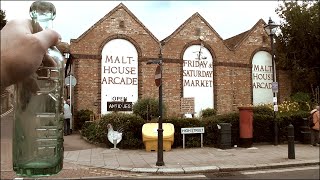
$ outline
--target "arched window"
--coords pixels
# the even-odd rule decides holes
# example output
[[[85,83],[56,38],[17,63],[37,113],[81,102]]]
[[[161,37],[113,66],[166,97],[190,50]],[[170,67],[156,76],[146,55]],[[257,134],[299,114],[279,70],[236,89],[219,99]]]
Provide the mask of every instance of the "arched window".
[[[138,54],[136,49],[134,45],[128,41],[123,39],[115,39],[108,42],[104,47],[102,51],[101,70],[101,114],[105,114],[110,112],[115,108],[110,106],[111,102],[125,102],[123,101],[135,103],[138,99]],[[129,107],[123,107],[126,109],[131,108]],[[124,106],[124,104],[119,105]],[[117,103],[114,103],[113,106]]]
[[[214,94],[213,71],[213,58],[211,54],[208,49],[200,45],[192,45],[185,50],[183,57],[183,97],[187,98],[192,97],[194,98],[195,108],[195,116],[199,116],[200,111],[207,108],[214,108]],[[185,115],[188,117],[189,115]]]
[[[271,103],[273,102],[272,83],[272,59],[271,54],[265,51],[259,51],[253,56],[252,63],[252,78],[253,98],[253,105],[266,104]]]

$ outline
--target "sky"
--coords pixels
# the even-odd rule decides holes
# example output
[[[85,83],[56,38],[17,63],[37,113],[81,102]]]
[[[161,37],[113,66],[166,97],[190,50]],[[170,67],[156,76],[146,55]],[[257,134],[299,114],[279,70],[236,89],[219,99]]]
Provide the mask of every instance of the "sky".
[[[270,16],[275,23],[280,24],[280,17],[274,12],[278,6],[279,2],[275,0],[271,1],[120,1],[50,1],[55,5],[56,11],[56,17],[53,23],[53,29],[57,31],[62,37],[62,41],[70,43],[70,39],[76,39],[118,5],[122,3],[140,20],[158,40],[163,40],[178,28],[180,25],[197,12],[208,22],[223,39],[227,39],[250,29],[262,18],[267,24]],[[29,8],[33,1],[15,1],[1,0],[1,9],[5,11],[6,16],[6,20],[30,18],[29,13]]]

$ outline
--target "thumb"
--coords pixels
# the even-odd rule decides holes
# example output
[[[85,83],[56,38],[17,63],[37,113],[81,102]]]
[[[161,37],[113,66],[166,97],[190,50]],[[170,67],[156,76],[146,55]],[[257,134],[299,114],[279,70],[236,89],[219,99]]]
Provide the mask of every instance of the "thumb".
[[[40,43],[42,48],[47,49],[50,47],[55,45],[60,41],[61,37],[57,32],[51,29],[45,29],[45,30],[38,32],[34,34],[33,35],[38,39]]]

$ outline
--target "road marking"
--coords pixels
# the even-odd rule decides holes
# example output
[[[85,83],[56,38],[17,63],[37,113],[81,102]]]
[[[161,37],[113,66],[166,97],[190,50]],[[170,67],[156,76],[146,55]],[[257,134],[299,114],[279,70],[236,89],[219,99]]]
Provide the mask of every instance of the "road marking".
[[[317,166],[315,167],[301,167],[286,169],[273,169],[267,170],[253,171],[245,172],[241,172],[241,174],[248,175],[256,174],[269,173],[275,173],[284,172],[293,171],[304,170],[308,170],[319,169],[319,167]]]
[[[105,176],[87,177],[81,177],[81,179],[114,179],[116,177],[120,179],[122,178],[126,178],[143,179],[206,179],[208,178],[204,175],[195,175],[185,176],[181,176],[177,174],[178,175],[164,176],[151,176],[153,175],[147,176],[149,175],[143,176],[134,176],[136,177],[130,176],[131,177],[123,176]],[[68,179],[70,179],[69,177]]]
[[[190,179],[188,178],[193,179],[198,179],[202,178],[206,179],[206,176],[204,175],[195,175],[185,176],[177,175],[173,175],[171,176],[149,176],[137,177],[134,178],[138,179],[145,179],[143,178],[150,179]]]

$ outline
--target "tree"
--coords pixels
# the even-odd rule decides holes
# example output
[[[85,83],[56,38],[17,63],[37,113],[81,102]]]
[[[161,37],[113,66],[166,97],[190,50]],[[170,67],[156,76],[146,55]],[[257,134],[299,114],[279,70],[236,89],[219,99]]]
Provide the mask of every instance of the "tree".
[[[320,82],[320,36],[319,7],[320,1],[304,1],[302,2],[294,1],[289,2],[283,1],[276,10],[276,12],[281,19],[281,23],[280,28],[281,32],[276,39],[276,62],[278,67],[288,70],[291,76],[293,89],[292,93],[301,92],[311,93],[313,87],[319,86]]]
[[[157,118],[159,116],[158,107],[159,104],[157,99],[147,97],[145,98],[139,99],[133,106],[133,113],[138,115],[142,117],[144,120],[149,121],[153,119],[153,118]]]
[[[0,11],[0,29],[1,29],[6,25],[7,21],[5,18],[6,18],[5,11],[1,10]]]

